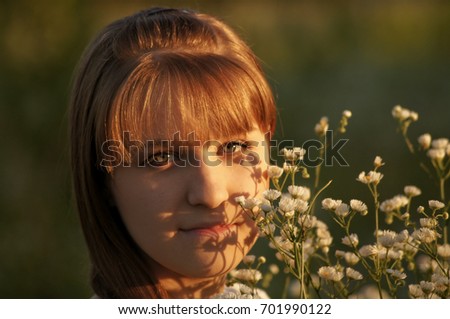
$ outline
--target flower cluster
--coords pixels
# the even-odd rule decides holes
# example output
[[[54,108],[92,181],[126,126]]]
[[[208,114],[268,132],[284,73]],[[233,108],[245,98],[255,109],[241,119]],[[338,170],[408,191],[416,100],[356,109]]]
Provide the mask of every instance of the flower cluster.
[[[265,290],[258,287],[261,282],[263,288],[267,288],[269,285],[274,275],[278,274],[279,270],[277,265],[272,264],[268,267],[268,271],[263,275],[260,269],[262,265],[266,263],[266,258],[262,256],[258,258],[254,255],[248,255],[244,257],[243,262],[246,268],[236,269],[232,270],[228,275],[227,285],[222,293],[214,296],[211,298],[222,299],[268,299],[269,297]]]
[[[296,177],[299,172],[302,178],[309,178],[308,170],[302,163],[305,152],[303,148],[283,149],[283,166],[270,166],[268,171],[273,187],[263,193],[261,198],[236,197],[236,201],[255,222],[259,228],[261,236],[268,239],[270,247],[275,250],[275,256],[282,264],[286,273],[296,282],[297,297],[356,298],[363,297],[380,298],[405,296],[405,292],[412,298],[450,298],[450,246],[448,239],[449,203],[445,203],[445,183],[450,177],[450,144],[447,138],[434,139],[427,133],[418,137],[418,148],[408,138],[408,126],[419,119],[418,113],[396,105],[391,113],[398,123],[409,150],[414,154],[421,152],[423,158],[428,159],[429,169],[422,161],[419,165],[439,183],[439,200],[432,199],[424,206],[413,209],[413,203],[423,192],[415,185],[405,185],[402,193],[381,201],[378,186],[386,180],[380,171],[385,164],[381,156],[375,156],[372,170],[361,172],[355,179],[367,187],[373,200],[373,208],[359,199],[352,198],[348,201],[329,197],[320,198],[321,211],[316,203],[331,181],[319,188],[320,166],[316,167],[314,189],[296,183]],[[352,222],[360,218],[374,218],[374,229],[372,239],[363,244]],[[244,277],[248,287],[254,287],[258,281],[263,280],[261,273],[248,269],[231,274],[242,286]],[[317,211],[326,212],[345,236],[332,235],[333,228],[320,219]],[[322,117],[315,127],[315,133],[322,139],[329,128],[328,118]],[[351,111],[344,111],[336,133],[345,133]],[[380,229],[380,217],[382,213],[387,226],[392,225],[397,229]],[[251,295],[241,286],[237,286],[241,296]],[[394,221],[399,221],[400,225],[394,225]],[[252,259],[245,264],[255,263]]]

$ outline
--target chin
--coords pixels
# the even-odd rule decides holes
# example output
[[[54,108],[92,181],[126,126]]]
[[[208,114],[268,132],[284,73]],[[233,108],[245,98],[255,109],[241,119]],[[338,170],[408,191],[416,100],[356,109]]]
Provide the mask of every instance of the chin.
[[[203,253],[196,256],[192,256],[192,258],[189,262],[189,265],[185,264],[183,270],[183,275],[187,277],[196,278],[209,278],[214,277],[221,276],[225,275],[238,266],[238,265],[242,260],[244,256],[243,252],[235,251],[229,252],[225,251],[223,252],[207,253]]]

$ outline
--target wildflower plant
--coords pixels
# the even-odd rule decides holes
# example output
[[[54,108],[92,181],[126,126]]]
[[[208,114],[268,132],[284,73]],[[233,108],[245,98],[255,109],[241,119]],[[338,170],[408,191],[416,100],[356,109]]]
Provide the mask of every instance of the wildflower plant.
[[[272,188],[264,192],[262,198],[236,198],[237,202],[259,227],[260,235],[269,241],[269,246],[275,250],[275,256],[283,265],[289,281],[297,281],[298,293],[295,297],[304,298],[351,298],[363,296],[368,287],[375,287],[376,294],[371,296],[375,298],[401,297],[400,288],[406,285],[410,298],[450,298],[450,245],[448,241],[449,203],[445,197],[445,184],[450,177],[450,144],[447,138],[432,139],[430,133],[423,134],[417,139],[418,145],[413,144],[408,135],[408,127],[419,119],[418,113],[396,105],[392,112],[399,125],[399,129],[411,154],[418,155],[420,167],[437,182],[439,199],[430,199],[423,207],[414,201],[423,192],[416,185],[406,185],[402,193],[380,201],[379,185],[386,182],[382,169],[385,164],[381,156],[376,156],[370,170],[361,172],[355,181],[367,187],[371,198],[370,206],[359,199],[351,198],[347,201],[325,196],[331,180],[320,187],[321,164],[314,168],[314,189],[302,185],[302,180],[310,177],[307,166],[302,162],[307,150],[297,147],[282,150],[283,166],[271,166],[268,171]],[[353,225],[354,219],[370,218],[374,221],[373,238],[366,243],[361,243],[358,231]],[[322,117],[315,127],[315,133],[325,143],[325,136],[329,128],[328,118]],[[352,112],[344,111],[334,135],[345,133]],[[332,227],[319,218],[318,211],[328,212],[335,223]],[[386,225],[393,229],[382,229],[380,220],[383,216]],[[345,235],[340,238],[331,232],[336,229]],[[345,246],[344,250],[336,250],[336,241]],[[327,144],[319,152],[323,157]],[[261,265],[256,262],[256,271]],[[282,297],[286,296],[287,286]],[[255,281],[248,286],[254,287]],[[246,264],[251,266],[254,262]]]

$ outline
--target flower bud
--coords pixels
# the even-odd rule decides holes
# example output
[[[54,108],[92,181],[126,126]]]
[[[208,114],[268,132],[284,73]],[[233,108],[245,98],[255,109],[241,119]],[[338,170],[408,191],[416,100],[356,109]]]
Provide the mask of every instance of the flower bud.
[[[344,110],[342,114],[342,116],[346,117],[347,118],[351,118],[352,114],[352,112],[348,110]]]
[[[419,136],[418,141],[419,144],[422,149],[425,150],[429,148],[431,144],[432,138],[430,134],[428,133],[426,133]]]

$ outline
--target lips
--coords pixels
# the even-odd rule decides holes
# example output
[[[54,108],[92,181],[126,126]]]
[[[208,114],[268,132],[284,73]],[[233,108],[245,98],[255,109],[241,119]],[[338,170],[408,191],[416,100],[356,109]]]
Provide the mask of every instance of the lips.
[[[181,228],[180,230],[184,233],[192,235],[203,236],[219,236],[228,234],[236,230],[237,223],[233,223],[231,224],[202,224],[187,228]]]

